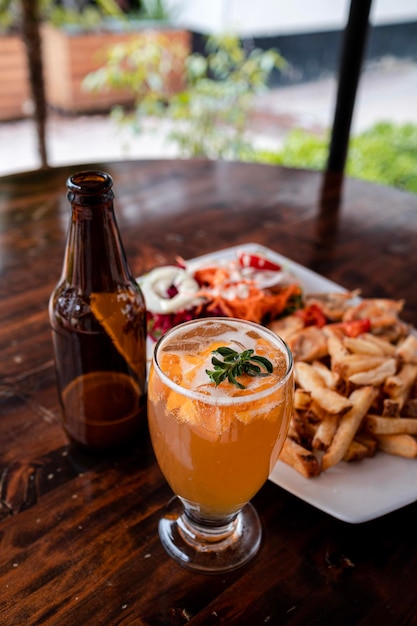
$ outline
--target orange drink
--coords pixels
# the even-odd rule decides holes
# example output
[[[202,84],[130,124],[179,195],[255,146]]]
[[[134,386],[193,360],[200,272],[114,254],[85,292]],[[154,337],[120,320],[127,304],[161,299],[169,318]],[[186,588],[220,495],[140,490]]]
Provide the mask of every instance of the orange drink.
[[[160,468],[170,486],[185,507],[185,514],[181,518],[183,538],[190,531],[189,523],[210,524],[210,543],[213,543],[212,530],[220,520],[222,525],[233,523],[241,510],[263,485],[277,460],[286,436],[292,409],[293,393],[292,358],[285,345],[275,334],[256,324],[228,318],[209,318],[185,323],[174,328],[158,342],[150,372],[148,388],[148,416],[151,439]]]

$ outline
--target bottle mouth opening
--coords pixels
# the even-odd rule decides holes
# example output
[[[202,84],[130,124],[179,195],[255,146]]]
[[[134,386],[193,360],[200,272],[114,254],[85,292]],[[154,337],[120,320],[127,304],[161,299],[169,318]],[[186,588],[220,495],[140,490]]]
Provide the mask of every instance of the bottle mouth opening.
[[[70,176],[67,180],[67,188],[69,192],[85,194],[85,195],[101,193],[110,191],[113,185],[112,177],[107,173],[99,171],[81,171]]]

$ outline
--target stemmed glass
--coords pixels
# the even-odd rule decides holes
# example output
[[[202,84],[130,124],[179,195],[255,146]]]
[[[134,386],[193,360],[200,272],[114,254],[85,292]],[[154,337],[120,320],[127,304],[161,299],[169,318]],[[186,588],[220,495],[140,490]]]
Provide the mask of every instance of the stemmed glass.
[[[148,390],[148,419],[153,448],[161,470],[176,496],[169,503],[159,523],[159,533],[162,544],[171,557],[188,569],[209,573],[218,573],[232,570],[244,564],[258,552],[261,539],[261,523],[255,510],[249,501],[263,485],[276,462],[286,437],[292,410],[294,382],[292,356],[284,342],[274,333],[256,324],[229,318],[205,318],[184,323],[170,330],[156,343],[150,372]]]

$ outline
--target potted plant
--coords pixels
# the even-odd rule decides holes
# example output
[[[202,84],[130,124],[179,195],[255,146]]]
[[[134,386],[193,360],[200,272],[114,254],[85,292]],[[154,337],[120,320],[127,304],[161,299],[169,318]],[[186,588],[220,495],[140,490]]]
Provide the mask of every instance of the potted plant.
[[[75,8],[71,9],[65,6],[67,0],[58,5],[55,0],[0,0],[0,120],[6,120],[27,116],[38,108],[38,100],[44,99],[44,86],[41,48],[42,44],[39,29],[41,21],[53,20],[72,23],[78,18],[91,26],[98,23],[105,12],[109,13],[112,6],[119,10],[119,15],[124,15],[113,0],[98,0],[99,8],[86,6],[81,18]],[[46,103],[41,103],[41,108],[45,109]],[[84,0],[83,4],[87,5],[88,0]],[[45,118],[45,110],[41,116]]]
[[[146,132],[146,126],[143,121],[153,117],[170,123],[167,140],[176,146],[181,156],[187,158],[201,158],[249,160],[255,155],[248,128],[253,112],[255,95],[267,90],[270,75],[275,68],[282,72],[286,67],[286,60],[275,49],[263,50],[247,45],[234,34],[225,34],[208,36],[204,54],[195,53],[189,54],[186,60],[186,78],[182,89],[166,89],[167,82],[179,59],[174,49],[168,51],[162,46],[157,45],[140,47],[138,43],[124,45],[110,51],[103,67],[86,77],[85,83],[89,88],[98,90],[113,87],[129,89],[134,96],[134,106],[127,109],[120,106],[114,107],[112,112],[117,121],[136,132]]]
[[[83,81],[86,75],[98,69],[103,63],[109,49],[124,42],[136,41],[140,38],[149,43],[163,39],[164,45],[183,46],[188,52],[190,47],[190,34],[185,30],[172,27],[168,10],[164,8],[163,0],[143,1],[137,11],[125,12],[116,0],[97,0],[97,8],[90,7],[85,0],[78,0],[78,11],[72,11],[64,6],[54,8],[49,14],[42,27],[43,57],[47,101],[50,106],[58,110],[71,113],[82,112],[94,112],[108,110],[115,104],[128,104],[133,102],[131,90],[112,88],[93,92],[84,88]]]

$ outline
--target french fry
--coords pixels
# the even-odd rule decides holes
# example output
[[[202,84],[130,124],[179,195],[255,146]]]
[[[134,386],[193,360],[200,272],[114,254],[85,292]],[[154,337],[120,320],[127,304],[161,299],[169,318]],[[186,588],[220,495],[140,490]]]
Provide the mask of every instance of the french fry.
[[[377,391],[371,386],[366,386],[356,390],[350,395],[349,399],[352,404],[352,408],[342,417],[338,428],[330,446],[324,455],[322,461],[323,471],[337,464],[345,455],[360,425],[363,418],[367,413],[376,395]]]
[[[304,412],[300,411],[294,411],[291,423],[301,441],[304,443],[308,442],[310,444],[315,434],[317,427],[317,418],[314,419],[314,415],[307,411]]]
[[[391,454],[408,458],[413,458],[417,457],[417,442],[415,438],[408,434],[396,434],[392,435],[378,435],[377,438],[378,446],[381,451]]]
[[[335,391],[331,390],[326,387],[322,378],[311,365],[303,362],[295,363],[295,377],[299,385],[310,392],[313,399],[324,409],[330,413],[337,414],[342,414],[349,410],[352,406],[349,400]]]
[[[377,448],[377,441],[375,437],[371,436],[367,433],[359,432],[356,436],[356,440],[367,448],[367,456],[372,457],[376,454]]]
[[[287,437],[280,455],[279,459],[292,467],[306,478],[314,477],[319,475],[321,471],[319,461],[312,452],[303,447],[295,441]]]
[[[389,417],[385,417],[369,414],[364,419],[364,428],[369,432],[375,435],[388,434],[406,434],[417,435],[417,418]]]
[[[294,409],[299,410],[306,410],[310,407],[312,400],[310,392],[304,389],[299,388],[295,390],[294,399]]]
[[[382,362],[381,365],[369,370],[359,372],[348,377],[348,380],[356,385],[373,385],[375,386],[383,384],[387,377],[395,374],[397,368],[396,359],[390,358]]]
[[[343,457],[343,461],[349,462],[360,461],[368,456],[368,451],[367,447],[363,444],[356,440],[353,440],[350,444],[346,452]]]
[[[363,337],[345,337],[343,340],[344,345],[347,347],[350,352],[364,355],[384,356],[383,348],[374,342],[370,341],[366,338],[362,336]]]
[[[339,420],[339,416],[328,413],[321,421],[318,426],[312,440],[312,450],[326,450],[330,445],[332,441],[338,426]]]
[[[332,369],[334,369],[336,365],[343,361],[349,354],[348,350],[344,344],[342,339],[336,335],[333,331],[328,330],[324,327],[323,331],[327,338],[327,347],[331,362]]]
[[[364,333],[361,337],[367,341],[372,343],[376,345],[381,350],[383,355],[388,356],[394,356],[396,353],[396,347],[392,343],[385,339],[381,337],[374,335],[370,333]]]
[[[313,414],[316,418],[316,422],[320,422],[324,420],[329,414],[323,407],[314,400],[313,400],[309,408],[310,413]],[[337,420],[339,416],[336,414],[335,416]]]
[[[328,368],[322,361],[314,360],[312,364],[313,368],[319,373],[327,387],[331,389],[335,390],[340,380],[340,376],[335,372]]]
[[[400,415],[400,408],[401,410],[400,404],[398,401],[385,398],[383,401],[383,407],[382,416],[385,417],[399,417]]]
[[[417,364],[417,338],[415,334],[411,333],[397,346],[395,354],[405,362],[410,363]]]
[[[336,364],[333,368],[344,377],[348,379],[355,374],[373,369],[384,364],[387,359],[383,356],[375,356],[354,354],[350,354]]]
[[[417,376],[417,365],[405,363],[397,374],[389,377],[385,381],[384,390],[392,400],[396,400],[400,405],[401,409],[409,395],[410,391],[416,380]]]

